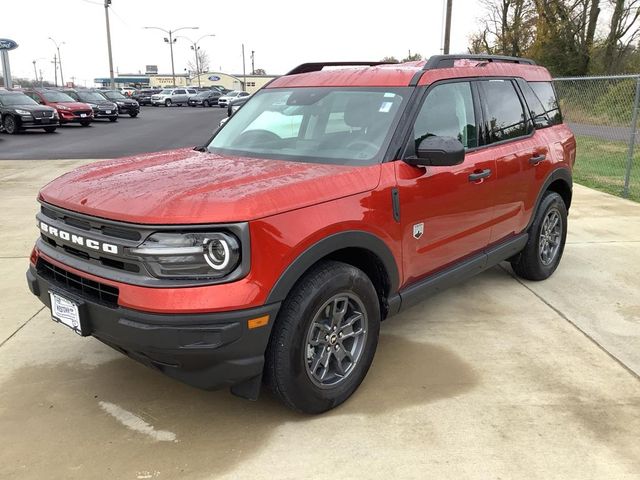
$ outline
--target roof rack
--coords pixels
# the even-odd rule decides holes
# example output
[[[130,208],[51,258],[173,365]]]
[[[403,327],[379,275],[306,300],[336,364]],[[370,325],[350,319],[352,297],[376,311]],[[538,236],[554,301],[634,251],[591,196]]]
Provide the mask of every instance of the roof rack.
[[[391,62],[375,61],[371,62],[363,61],[355,61],[353,62],[318,62],[304,63],[296,67],[285,75],[292,75],[312,72],[321,71],[324,67],[337,66],[374,66],[388,64]]]
[[[528,59],[519,57],[496,55],[470,54],[456,54],[452,55],[436,55],[429,57],[422,70],[428,70],[432,69],[453,67],[456,60],[471,60],[482,61],[491,63],[496,62],[513,63],[531,65],[536,65],[535,61]]]

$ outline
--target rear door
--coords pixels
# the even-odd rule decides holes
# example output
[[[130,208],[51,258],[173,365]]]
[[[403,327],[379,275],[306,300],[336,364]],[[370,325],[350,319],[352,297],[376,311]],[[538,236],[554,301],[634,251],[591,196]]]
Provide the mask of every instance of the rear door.
[[[469,81],[454,81],[437,84],[430,88],[417,116],[405,155],[413,155],[418,143],[427,136],[435,135],[458,138],[467,150],[463,164],[450,167],[415,167],[401,161],[395,162],[397,186],[399,190],[400,214],[402,230],[404,283],[409,283],[438,270],[463,258],[483,250],[489,242],[493,218],[495,171],[495,159],[478,148],[479,135],[478,128],[481,117],[474,84]]]
[[[172,95],[172,100],[176,103],[183,103],[187,101],[187,97],[186,90],[184,89],[177,89],[173,92],[175,93]]]
[[[494,225],[492,229],[490,243],[496,243],[524,230],[528,221],[527,205],[531,196],[536,194],[539,188],[536,176],[542,173],[546,167],[539,167],[545,160],[548,153],[548,145],[535,131],[525,103],[514,79],[506,79],[486,79],[478,82],[484,120],[484,152],[496,159]]]

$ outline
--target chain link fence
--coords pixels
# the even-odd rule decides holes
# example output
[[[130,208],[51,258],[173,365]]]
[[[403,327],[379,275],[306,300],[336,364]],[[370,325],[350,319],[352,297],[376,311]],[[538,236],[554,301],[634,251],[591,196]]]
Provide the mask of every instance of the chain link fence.
[[[565,121],[575,134],[577,142],[577,159],[574,172],[574,178],[577,183],[640,202],[640,135],[636,135],[637,129],[640,98],[640,75],[559,78],[553,79]]]

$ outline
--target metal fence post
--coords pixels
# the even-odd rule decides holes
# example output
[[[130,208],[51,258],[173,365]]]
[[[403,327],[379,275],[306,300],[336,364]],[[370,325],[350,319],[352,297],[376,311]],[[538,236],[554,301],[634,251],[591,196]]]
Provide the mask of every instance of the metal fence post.
[[[629,194],[630,179],[633,162],[636,138],[637,124],[640,99],[640,76],[636,80],[636,85],[632,119],[628,150],[628,155],[625,175],[623,193],[623,198],[628,198]]]

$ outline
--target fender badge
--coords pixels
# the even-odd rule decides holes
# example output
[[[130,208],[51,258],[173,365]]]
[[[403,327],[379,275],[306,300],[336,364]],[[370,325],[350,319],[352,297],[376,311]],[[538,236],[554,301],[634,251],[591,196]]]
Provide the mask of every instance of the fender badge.
[[[413,238],[418,239],[423,235],[424,231],[424,223],[418,223],[413,226]]]

